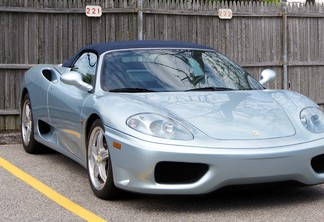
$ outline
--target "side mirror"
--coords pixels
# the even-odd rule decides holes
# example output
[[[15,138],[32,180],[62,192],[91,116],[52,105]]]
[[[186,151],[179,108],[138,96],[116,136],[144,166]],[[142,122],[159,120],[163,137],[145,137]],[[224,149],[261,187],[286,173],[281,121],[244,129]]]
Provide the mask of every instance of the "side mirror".
[[[80,73],[73,71],[72,71],[62,74],[61,78],[60,78],[62,82],[66,84],[75,86],[81,89],[82,90],[87,91],[91,91],[93,89],[92,85],[91,85],[87,83],[82,80],[82,75]]]
[[[273,81],[276,77],[276,72],[270,69],[266,69],[261,72],[261,76],[259,82],[260,84],[264,85],[269,82]]]

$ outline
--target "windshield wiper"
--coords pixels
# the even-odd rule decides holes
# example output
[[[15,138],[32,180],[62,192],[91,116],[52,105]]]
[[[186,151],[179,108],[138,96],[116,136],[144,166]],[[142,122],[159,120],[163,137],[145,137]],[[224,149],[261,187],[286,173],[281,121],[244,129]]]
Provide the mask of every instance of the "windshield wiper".
[[[109,92],[135,92],[133,93],[140,92],[156,92],[156,91],[143,88],[119,88],[115,89],[109,90]]]
[[[202,88],[198,88],[186,90],[186,92],[193,91],[231,91],[235,89],[224,87],[204,87]]]

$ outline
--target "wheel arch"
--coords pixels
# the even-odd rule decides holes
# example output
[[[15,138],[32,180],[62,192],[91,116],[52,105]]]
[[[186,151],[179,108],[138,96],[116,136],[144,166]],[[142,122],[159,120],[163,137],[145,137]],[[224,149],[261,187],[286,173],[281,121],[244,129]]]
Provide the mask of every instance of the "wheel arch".
[[[91,114],[86,122],[85,131],[84,137],[85,147],[87,149],[89,132],[91,127],[94,122],[94,121],[98,119],[102,121],[99,115],[95,113],[94,113],[92,114]]]
[[[28,88],[23,88],[25,89],[22,89],[20,101],[20,108],[21,108],[23,104],[22,105],[25,96],[27,96],[25,95],[29,93],[27,89]]]

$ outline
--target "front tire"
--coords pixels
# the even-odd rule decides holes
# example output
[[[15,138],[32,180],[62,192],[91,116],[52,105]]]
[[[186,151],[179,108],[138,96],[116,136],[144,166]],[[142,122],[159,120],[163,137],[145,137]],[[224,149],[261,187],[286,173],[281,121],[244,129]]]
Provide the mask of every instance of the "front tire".
[[[39,153],[41,149],[42,145],[37,142],[34,137],[34,125],[32,112],[32,108],[28,92],[24,97],[22,102],[21,113],[20,121],[21,125],[21,129],[22,143],[24,148],[27,153],[34,154]]]
[[[119,198],[121,194],[121,190],[120,190],[114,185],[111,158],[109,151],[107,142],[105,136],[103,125],[99,119],[95,120],[90,129],[88,137],[87,152],[87,163],[88,175],[91,187],[96,196],[102,199],[110,199],[110,200]]]

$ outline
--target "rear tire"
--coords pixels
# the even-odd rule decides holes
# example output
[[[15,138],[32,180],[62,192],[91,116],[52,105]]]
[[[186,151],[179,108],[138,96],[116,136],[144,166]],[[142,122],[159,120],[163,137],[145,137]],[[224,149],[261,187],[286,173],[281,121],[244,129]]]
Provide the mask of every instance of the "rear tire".
[[[40,153],[41,147],[44,145],[42,145],[35,140],[34,135],[34,125],[32,112],[32,108],[30,100],[28,93],[24,96],[22,103],[20,120],[21,130],[22,143],[24,148],[27,153],[33,154]]]
[[[114,185],[113,177],[113,173],[111,161],[111,157],[109,151],[107,142],[105,136],[104,129],[103,125],[99,119],[95,120],[90,129],[88,137],[87,150],[87,163],[88,175],[91,187],[93,191],[96,196],[102,199],[111,200],[120,198],[123,192]]]

